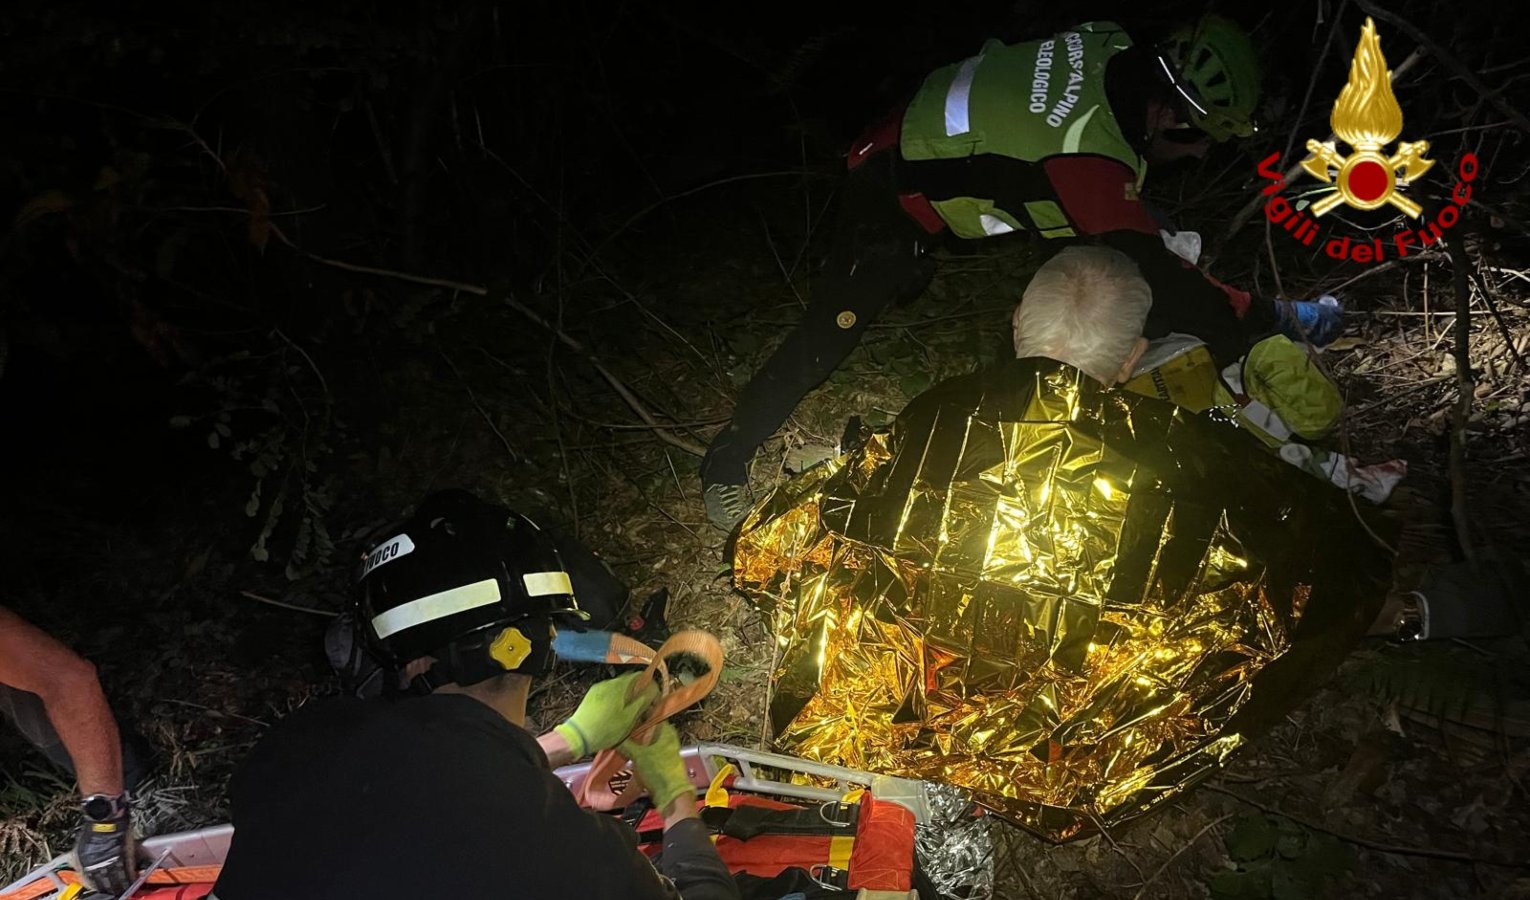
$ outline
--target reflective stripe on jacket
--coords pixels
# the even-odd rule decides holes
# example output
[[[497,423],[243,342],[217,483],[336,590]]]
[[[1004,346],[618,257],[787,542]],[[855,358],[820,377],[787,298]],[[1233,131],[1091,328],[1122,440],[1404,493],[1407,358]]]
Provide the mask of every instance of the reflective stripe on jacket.
[[[991,39],[976,56],[940,69],[928,76],[906,110],[899,142],[902,158],[917,165],[990,156],[1025,164],[1038,164],[1056,156],[1087,155],[1118,161],[1131,170],[1139,186],[1147,167],[1121,131],[1107,98],[1104,76],[1109,59],[1132,45],[1129,36],[1113,22],[1086,23],[1045,40],[1009,45]],[[1018,198],[1014,190],[985,192],[986,196],[929,196],[931,203],[958,236],[972,239],[1031,227],[1047,237],[1071,237],[1077,233],[1039,164],[1032,177],[1022,178]]]

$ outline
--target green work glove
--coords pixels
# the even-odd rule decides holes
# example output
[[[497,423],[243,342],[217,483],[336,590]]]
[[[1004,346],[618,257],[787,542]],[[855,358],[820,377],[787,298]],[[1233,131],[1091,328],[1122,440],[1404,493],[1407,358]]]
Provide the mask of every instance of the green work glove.
[[[677,730],[668,723],[663,723],[654,732],[649,744],[641,744],[631,740],[622,741],[619,750],[633,761],[636,772],[646,786],[655,806],[662,811],[676,798],[695,789],[689,778],[686,766],[680,755],[680,744]]]
[[[576,759],[616,746],[628,736],[642,715],[659,695],[659,687],[651,682],[636,700],[629,700],[628,695],[635,680],[644,676],[644,671],[636,671],[594,685],[587,693],[572,716],[554,728],[555,732],[564,738]]]

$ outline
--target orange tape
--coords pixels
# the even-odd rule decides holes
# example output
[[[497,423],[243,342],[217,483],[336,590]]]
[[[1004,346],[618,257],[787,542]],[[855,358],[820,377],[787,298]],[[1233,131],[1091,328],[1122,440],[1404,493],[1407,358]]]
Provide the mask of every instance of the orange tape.
[[[644,677],[633,680],[632,697],[645,689],[652,676],[658,675],[661,694],[628,737],[644,744],[657,726],[675,714],[698,702],[711,692],[720,678],[723,665],[723,652],[720,642],[711,634],[696,629],[675,633],[656,651],[649,651],[650,657]],[[612,777],[630,768],[630,760],[615,747],[596,754],[575,798],[581,805],[598,810],[617,809],[630,804],[644,788],[636,771],[620,795],[610,789]],[[708,668],[706,674],[689,684],[674,689],[664,659],[683,653],[692,654],[703,660]]]
[[[144,886],[159,885],[174,885],[216,882],[221,872],[221,865],[164,868],[159,869],[150,875]],[[34,900],[56,891],[57,887],[51,879],[43,876],[15,890],[0,894],[0,900]],[[63,870],[56,873],[66,886],[80,883],[79,875],[70,870]]]

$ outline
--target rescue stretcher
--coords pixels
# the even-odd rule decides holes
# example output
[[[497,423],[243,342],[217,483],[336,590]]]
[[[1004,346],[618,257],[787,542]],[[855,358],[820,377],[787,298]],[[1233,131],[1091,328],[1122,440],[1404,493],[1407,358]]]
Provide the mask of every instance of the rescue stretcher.
[[[824,821],[832,825],[846,824],[835,817],[867,792],[880,803],[897,807],[895,816],[921,824],[928,816],[924,783],[808,761],[789,756],[723,744],[703,743],[684,747],[681,754],[698,795],[714,807],[742,800],[778,808],[817,806]],[[140,842],[141,886],[123,896],[137,900],[201,900],[211,890],[229,850],[235,828],[230,823],[146,838]],[[0,900],[64,900],[78,895],[79,880],[66,853],[52,859],[0,890]],[[557,768],[556,773],[575,794],[591,772],[591,762]],[[812,872],[813,878],[826,887],[845,883],[844,872],[827,862]],[[876,894],[885,897],[908,897],[908,891]],[[650,818],[635,824],[641,834]],[[844,856],[849,859],[848,845],[839,844]],[[741,864],[746,871],[757,863]],[[847,897],[857,893],[847,888]]]

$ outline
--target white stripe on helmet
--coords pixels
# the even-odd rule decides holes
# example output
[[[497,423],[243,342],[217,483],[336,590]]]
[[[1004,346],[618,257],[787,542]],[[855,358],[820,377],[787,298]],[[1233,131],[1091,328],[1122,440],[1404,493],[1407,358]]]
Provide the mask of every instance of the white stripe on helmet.
[[[419,598],[383,612],[370,620],[380,640],[404,630],[470,610],[497,603],[502,598],[496,579],[487,579]]]
[[[570,595],[574,593],[569,575],[564,571],[548,571],[523,574],[522,579],[528,596],[535,597],[551,595]]]

